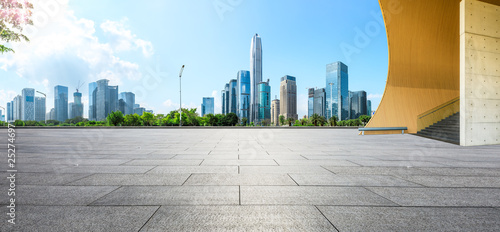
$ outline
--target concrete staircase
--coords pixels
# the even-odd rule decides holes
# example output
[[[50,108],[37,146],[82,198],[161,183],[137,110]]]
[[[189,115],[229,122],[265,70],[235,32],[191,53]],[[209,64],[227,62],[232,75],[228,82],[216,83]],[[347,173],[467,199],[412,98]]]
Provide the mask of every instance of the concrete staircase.
[[[426,128],[421,131],[417,132],[417,135],[429,138],[443,141],[455,144],[460,144],[460,113],[458,112]]]

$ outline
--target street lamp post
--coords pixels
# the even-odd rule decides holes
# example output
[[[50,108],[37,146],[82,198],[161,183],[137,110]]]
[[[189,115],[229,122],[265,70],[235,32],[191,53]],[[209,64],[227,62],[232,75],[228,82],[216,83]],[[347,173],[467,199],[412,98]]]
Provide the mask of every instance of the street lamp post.
[[[330,97],[331,95],[330,104],[330,113],[331,111],[330,115],[330,118],[333,117],[333,99],[332,101],[333,97],[333,87],[334,83],[329,83],[329,84],[331,88],[331,92]]]
[[[47,99],[46,94],[39,91],[36,91],[36,92],[41,94],[44,95],[45,99],[46,102]],[[47,120],[46,117],[46,112],[44,112],[44,117],[45,115],[44,120],[45,118],[45,125]]]
[[[180,105],[179,109],[180,117],[180,122],[179,126],[182,127],[182,102],[181,85],[181,79],[182,75],[185,65],[182,65],[179,75],[180,91]]]

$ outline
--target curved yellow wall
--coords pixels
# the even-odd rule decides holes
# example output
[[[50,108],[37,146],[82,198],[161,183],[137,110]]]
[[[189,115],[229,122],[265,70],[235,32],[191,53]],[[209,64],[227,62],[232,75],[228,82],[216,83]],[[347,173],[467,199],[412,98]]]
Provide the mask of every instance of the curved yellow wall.
[[[389,54],[389,68],[385,91],[378,109],[367,127],[397,127],[404,126],[408,127],[408,133],[417,133],[417,115],[460,96],[460,75],[459,71],[460,39],[459,34],[460,0],[379,0],[386,26]],[[500,0],[485,0],[485,2],[500,4]]]

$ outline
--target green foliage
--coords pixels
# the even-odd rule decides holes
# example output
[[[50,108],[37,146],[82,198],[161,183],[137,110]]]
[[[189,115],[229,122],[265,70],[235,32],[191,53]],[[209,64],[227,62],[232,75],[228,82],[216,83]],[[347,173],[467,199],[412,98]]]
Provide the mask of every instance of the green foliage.
[[[346,120],[340,121],[338,122],[338,126],[359,126],[363,123],[358,119],[349,119],[351,120]]]
[[[141,115],[141,119],[142,121],[144,126],[153,126],[154,122],[155,122],[155,118],[153,114],[148,112],[144,112],[142,116]]]
[[[365,125],[370,121],[371,117],[366,115],[361,115],[359,118],[359,120],[363,123],[361,124]]]
[[[60,122],[56,120],[47,120],[46,123],[48,126],[55,126],[59,124],[60,124]]]
[[[246,126],[248,121],[249,120],[245,117],[241,118],[241,124],[242,126]]]
[[[27,126],[39,126],[38,122],[37,121],[33,121],[29,120],[28,121],[24,121],[26,127]]]
[[[292,124],[294,121],[294,119],[293,118],[289,118],[285,121],[287,122],[289,126],[292,126]]]
[[[238,116],[234,113],[230,113],[228,114],[224,117],[223,124],[225,126],[233,126],[237,125],[239,121]]]
[[[270,119],[266,119],[261,121],[261,126],[267,126],[271,125],[271,123]]]
[[[206,115],[205,116],[207,125],[210,126],[215,126],[217,122],[217,119],[215,115],[213,114],[208,114]]]
[[[328,120],[331,127],[332,126],[336,126],[338,121],[338,117],[335,115],[334,115]]]
[[[125,119],[122,112],[120,111],[114,111],[116,112],[111,112],[107,117],[107,122],[112,126],[121,126],[124,122]]]
[[[285,125],[285,119],[284,115],[280,115],[279,118],[280,125],[283,125],[281,126]]]
[[[311,123],[315,126],[319,126],[318,125],[320,121],[321,116],[320,116],[317,114],[313,114],[310,118]]]
[[[126,115],[124,119],[124,125],[127,126],[140,126],[142,125],[142,121],[141,116],[140,116],[137,114],[128,114],[130,115]]]
[[[15,119],[14,126],[25,126],[25,125],[24,121],[20,120],[16,120]]]

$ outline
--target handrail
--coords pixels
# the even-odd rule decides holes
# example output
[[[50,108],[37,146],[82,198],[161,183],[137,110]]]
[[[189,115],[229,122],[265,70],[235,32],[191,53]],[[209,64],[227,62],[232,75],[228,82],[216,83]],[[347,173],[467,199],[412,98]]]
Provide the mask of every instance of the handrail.
[[[448,117],[460,111],[460,97],[453,98],[449,101],[439,105],[418,115],[417,118],[417,131],[420,131],[447,117]]]

